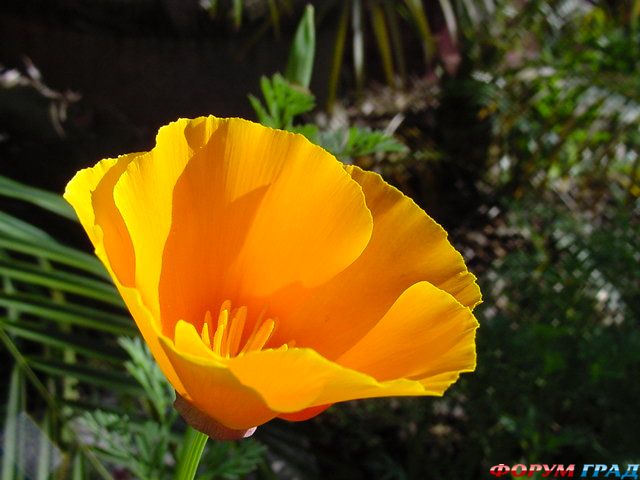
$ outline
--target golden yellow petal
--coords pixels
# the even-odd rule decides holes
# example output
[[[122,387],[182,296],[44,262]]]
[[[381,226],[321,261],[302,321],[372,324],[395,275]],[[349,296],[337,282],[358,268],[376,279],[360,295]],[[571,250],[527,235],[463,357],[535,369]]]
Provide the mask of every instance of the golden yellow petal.
[[[130,239],[122,223],[122,218],[115,206],[112,194],[113,188],[119,176],[129,164],[142,154],[131,154],[114,159],[103,160],[94,167],[80,171],[69,183],[65,191],[64,198],[72,205],[95,248],[97,256],[101,259],[123,298],[151,351],[163,371],[176,390],[183,391],[182,385],[160,346],[157,336],[156,321],[143,303],[137,290],[127,283],[133,281],[134,258]]]
[[[336,159],[301,136],[268,128],[239,119],[222,120],[206,145],[193,156],[177,181],[173,193],[171,229],[165,246],[160,287],[160,298],[164,332],[170,335],[177,320],[184,319],[200,327],[205,310],[215,310],[226,299],[231,298],[239,305],[246,305],[253,314],[262,310],[272,293],[290,284],[313,286],[323,283],[353,262],[367,245],[372,229],[372,221],[360,186],[350,178]]]
[[[258,392],[252,388],[241,383],[228,368],[228,360],[216,355],[212,351],[205,348],[201,338],[191,324],[181,321],[176,326],[176,344],[165,336],[161,337],[163,348],[185,389],[179,393],[199,410],[227,428],[238,430],[247,429],[265,423],[277,414],[269,409]]]
[[[115,185],[114,192],[115,203],[123,218],[131,239],[135,253],[136,286],[140,291],[143,301],[148,307],[154,317],[160,318],[159,309],[158,286],[162,264],[162,255],[171,224],[172,204],[172,194],[176,181],[204,138],[208,135],[218,120],[210,118],[191,120],[181,119],[161,128],[158,133],[154,149],[130,163]]]
[[[136,323],[148,347],[163,373],[176,391],[181,394],[185,394],[185,388],[182,380],[170,361],[161,345],[160,338],[161,333],[159,323],[151,314],[149,310],[142,300],[140,293],[137,289],[123,286],[114,278],[117,287]]]
[[[273,296],[271,306],[275,311],[288,309],[290,313],[277,332],[277,340],[283,342],[295,339],[297,345],[314,348],[327,358],[334,359],[343,353],[376,324],[401,294],[414,283],[427,281],[451,294],[463,305],[473,307],[481,300],[480,292],[473,275],[468,272],[461,256],[448,241],[446,232],[409,198],[383,181],[378,174],[363,171],[356,167],[346,167],[353,178],[363,189],[368,207],[373,215],[374,227],[370,242],[360,257],[342,272],[325,284],[314,289],[291,288]]]
[[[94,232],[95,218],[92,202],[92,194],[101,180],[110,169],[117,163],[118,159],[106,159],[99,162],[93,167],[80,170],[76,174],[69,182],[66,187],[63,196],[66,201],[73,207],[82,225],[86,231],[92,243],[96,245],[96,237]]]
[[[437,394],[416,381],[401,379],[379,382],[367,374],[346,368],[324,358],[311,349],[299,348],[281,349],[252,352],[229,360],[228,368],[240,382],[258,392],[271,409],[280,413],[293,413],[309,408],[353,399],[392,396],[411,396]]]
[[[368,268],[386,266],[389,260],[389,253],[384,251],[390,248],[394,254],[393,260],[394,270],[384,272],[397,277],[402,272],[418,281],[425,280],[453,295],[462,304],[472,309],[481,302],[481,293],[474,275],[469,272],[460,253],[451,245],[447,238],[447,232],[408,197],[394,187],[385,182],[377,173],[365,171],[355,166],[346,167],[353,179],[361,185],[365,193],[367,204],[375,217],[377,243],[370,245],[371,251],[367,252],[369,257]]]
[[[364,372],[382,381],[397,378],[421,379],[432,391],[443,384],[439,380],[429,383],[426,379],[443,375],[448,375],[455,379],[460,372],[472,371],[475,367],[475,331],[478,325],[470,310],[457,302],[451,295],[426,282],[419,282],[408,289],[402,294],[379,322],[361,339],[337,360],[341,365]]]
[[[261,424],[276,416],[294,420],[312,416],[319,413],[333,403],[352,399],[404,395],[438,395],[442,392],[414,380],[398,379],[381,382],[366,374],[350,369],[329,361],[311,349],[283,348],[251,352],[230,358],[223,357],[207,349],[193,325],[181,321],[176,324],[176,338],[174,342],[163,335],[160,339],[168,357],[183,383],[186,394],[181,394],[201,411],[228,428],[242,429]]]
[[[73,207],[96,250],[96,254],[118,277],[121,283],[131,285],[133,281],[135,262],[131,241],[121,216],[115,205],[113,198],[113,188],[117,180],[129,163],[142,154],[135,153],[121,156],[116,159],[107,159],[100,161],[95,167],[80,170],[68,184],[65,190],[64,197]],[[99,227],[102,233],[100,242],[95,227]]]

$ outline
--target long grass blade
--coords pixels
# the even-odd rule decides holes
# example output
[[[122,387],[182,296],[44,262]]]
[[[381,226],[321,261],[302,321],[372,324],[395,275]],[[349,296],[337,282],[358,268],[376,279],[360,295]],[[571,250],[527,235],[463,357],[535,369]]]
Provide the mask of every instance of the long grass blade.
[[[83,458],[82,455],[76,454],[73,458],[73,462],[71,472],[71,480],[84,480],[86,477]]]
[[[388,85],[393,87],[395,85],[392,49],[385,18],[385,14],[380,4],[376,3],[373,3],[370,8],[371,14],[371,19],[375,38],[381,58],[386,79]]]
[[[100,343],[93,341],[89,336],[56,331],[50,328],[46,328],[28,321],[12,322],[4,318],[0,317],[0,326],[14,337],[18,337],[35,342],[39,344],[58,348],[69,349],[76,353],[85,355],[89,358],[103,360],[115,363],[120,363],[127,359],[121,352],[121,349],[107,347]]]
[[[125,394],[140,396],[144,395],[144,391],[140,385],[135,381],[122,372],[117,373],[88,366],[73,364],[68,364],[47,358],[35,357],[26,357],[27,364],[35,371],[44,373],[51,376],[63,378],[68,376],[86,384],[102,387]]]
[[[480,24],[482,20],[482,16],[475,4],[474,0],[463,0],[464,5],[464,9],[467,13],[467,15],[473,25],[476,26]]]
[[[29,364],[26,358],[20,351],[13,340],[4,330],[0,329],[0,342],[5,346],[7,350],[13,357],[15,361],[16,368],[19,368],[29,382],[35,389],[47,405],[52,415],[53,420],[60,418],[60,413],[57,401],[50,394],[45,386],[35,373]],[[106,480],[112,480],[112,477],[103,465],[89,449],[80,441],[74,436],[71,440],[72,444],[76,446],[89,461],[94,468],[96,473],[102,478]]]
[[[454,42],[457,42],[458,34],[458,28],[456,18],[453,7],[449,0],[439,0],[440,5],[442,10],[449,33]]]
[[[308,5],[305,10],[303,17],[298,26],[291,49],[285,73],[285,78],[290,82],[308,88],[312,77],[315,55],[316,40],[315,36],[314,9],[312,5]]]
[[[39,317],[49,321],[86,328],[108,333],[131,336],[136,333],[136,329],[131,319],[127,316],[96,309],[91,307],[77,305],[70,303],[60,304],[49,299],[38,295],[19,293],[11,294],[0,292],[0,307],[14,310],[21,314],[27,314]]]
[[[352,50],[354,74],[356,86],[356,95],[359,99],[362,95],[364,86],[365,66],[364,35],[364,31],[362,7],[362,0],[352,0]]]
[[[268,5],[270,14],[270,19],[273,26],[274,32],[276,38],[280,38],[280,31],[281,33],[280,24],[280,12],[276,0],[267,0]]]
[[[42,433],[39,437],[38,446],[38,458],[36,474],[36,480],[47,480],[51,475],[52,471],[56,466],[54,451],[54,447],[49,439],[51,435],[51,419],[48,411],[46,411],[42,423]]]
[[[3,453],[2,460],[1,480],[16,480],[16,467],[15,462],[18,457],[19,443],[18,434],[17,417],[21,410],[22,398],[22,392],[24,383],[24,379],[22,373],[18,367],[14,366],[11,372],[9,384],[9,393],[6,405],[5,428],[4,426],[2,449]]]
[[[405,3],[411,14],[411,17],[418,31],[419,36],[421,40],[427,64],[429,65],[435,56],[436,50],[436,41],[432,34],[428,21],[427,15],[421,0],[405,0]]]
[[[393,49],[396,69],[401,79],[401,84],[404,85],[407,79],[407,73],[405,57],[405,53],[402,41],[402,36],[399,25],[397,12],[389,3],[385,2],[383,3],[385,16],[387,20],[391,42]]]
[[[237,31],[241,26],[242,22],[243,8],[243,0],[233,0],[233,4],[232,13],[234,27]]]
[[[35,187],[29,186],[0,175],[0,195],[24,201],[40,207],[44,209],[68,219],[75,221],[77,217],[71,207],[61,196]]]
[[[106,279],[110,277],[103,266],[94,256],[73,248],[62,245],[52,240],[44,242],[34,242],[29,239],[21,239],[5,237],[0,234],[0,248],[45,259],[85,271]]]
[[[0,234],[12,238],[20,240],[47,241],[54,241],[52,237],[42,230],[28,223],[14,217],[4,212],[0,211]]]
[[[329,79],[327,102],[327,110],[331,112],[337,96],[337,91],[343,60],[349,16],[349,3],[344,1],[342,11],[340,17],[334,46],[331,69]]]
[[[101,301],[113,305],[122,306],[122,301],[115,288],[110,284],[72,273],[60,271],[46,271],[42,268],[31,263],[13,260],[0,259],[0,274],[16,282],[23,282],[29,284],[36,285]]]

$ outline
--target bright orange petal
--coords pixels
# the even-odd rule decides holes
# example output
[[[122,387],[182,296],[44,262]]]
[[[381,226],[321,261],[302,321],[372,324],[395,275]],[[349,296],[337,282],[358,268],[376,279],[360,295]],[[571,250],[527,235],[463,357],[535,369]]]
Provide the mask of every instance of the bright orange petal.
[[[378,270],[395,277],[403,275],[414,277],[417,281],[424,280],[451,294],[463,305],[473,309],[481,300],[481,294],[474,275],[469,272],[460,253],[451,245],[447,238],[447,232],[408,197],[394,187],[386,183],[378,173],[365,171],[355,166],[346,167],[353,179],[361,185],[365,193],[367,204],[375,217],[377,242],[370,245],[366,268],[386,266],[391,258],[394,267],[392,271]],[[392,250],[395,255],[390,257],[388,249]]]
[[[65,190],[64,197],[74,208],[80,220],[96,250],[98,256],[119,278],[122,283],[130,284],[133,279],[133,274],[135,263],[131,242],[120,214],[116,208],[113,199],[113,188],[118,178],[130,162],[140,155],[135,153],[121,156],[116,159],[106,159],[101,161],[93,167],[81,170],[76,175],[68,184]]]
[[[210,134],[212,126],[218,119],[207,118],[192,120],[181,119],[161,128],[158,133],[154,149],[131,162],[116,184],[114,190],[115,203],[123,218],[131,239],[135,253],[136,286],[140,291],[142,298],[154,317],[160,318],[159,309],[158,286],[162,264],[162,255],[171,224],[172,202],[172,192],[178,178],[189,160]]]
[[[81,170],[69,183],[65,191],[64,198],[72,205],[95,248],[97,254],[110,274],[150,349],[167,378],[178,391],[182,391],[182,385],[160,346],[157,334],[156,321],[142,301],[138,291],[130,286],[134,279],[135,259],[130,238],[124,226],[122,218],[113,201],[113,188],[119,177],[131,162],[138,158],[141,154],[131,154],[114,159],[103,160],[92,168]]]
[[[308,408],[361,398],[381,397],[402,395],[407,396],[437,394],[416,381],[401,379],[379,382],[369,375],[343,367],[324,358],[311,349],[298,348],[286,349],[281,348],[276,350],[264,350],[229,359],[229,369],[241,383],[252,388],[261,395],[266,403],[272,410],[282,413],[294,413]]]
[[[346,267],[360,255],[370,238],[372,223],[360,186],[350,178],[336,159],[301,136],[271,129],[239,119],[221,120],[206,146],[194,155],[178,180],[173,191],[172,226],[165,246],[160,291],[164,333],[170,335],[177,319],[184,319],[199,327],[207,310],[215,311],[224,300],[231,299],[239,305],[246,305],[254,315],[267,305],[267,298],[274,292],[290,284],[313,286],[323,283]]]
[[[374,227],[371,240],[362,255],[345,270],[324,285],[314,289],[291,288],[272,298],[272,305],[276,310],[289,308],[290,313],[279,329],[276,340],[283,343],[295,338],[296,345],[314,348],[327,358],[337,358],[373,327],[402,293],[414,283],[426,281],[451,294],[463,305],[473,307],[481,300],[480,292],[473,275],[468,272],[461,256],[447,240],[447,233],[409,198],[393,187],[384,182],[378,174],[363,171],[356,167],[346,167],[353,179],[361,185],[369,208],[373,216]]]
[[[164,375],[176,391],[182,395],[186,392],[183,384],[183,380],[170,361],[161,345],[160,338],[161,333],[158,320],[151,315],[150,311],[143,302],[140,293],[137,289],[123,286],[115,281],[117,287],[136,323],[145,341]]]
[[[175,344],[166,337],[162,337],[162,346],[184,386],[184,391],[179,393],[202,412],[228,428],[241,430],[260,425],[273,418],[277,413],[269,409],[259,394],[254,389],[239,382],[227,366],[228,360],[218,357],[205,347],[195,329],[191,324],[181,321],[176,324]]]
[[[223,357],[208,349],[192,324],[180,320],[176,325],[174,343],[165,336],[161,337],[163,347],[184,385],[186,398],[200,410],[228,428],[243,429],[262,424],[275,416],[295,419],[304,414],[314,415],[325,409],[329,404],[353,399],[402,395],[440,395],[440,391],[434,390],[418,381],[403,379],[380,382],[368,375],[342,366],[327,360],[311,349],[285,348],[255,351],[230,358]]]
[[[460,372],[472,371],[475,367],[475,332],[478,324],[469,309],[461,305],[449,294],[426,282],[421,282],[412,286],[403,293],[385,315],[367,334],[336,361],[342,365],[364,372],[382,381],[397,378],[419,379],[433,390],[435,385],[443,385],[442,378],[434,379],[434,385],[429,384],[428,379],[442,375],[455,380]]]

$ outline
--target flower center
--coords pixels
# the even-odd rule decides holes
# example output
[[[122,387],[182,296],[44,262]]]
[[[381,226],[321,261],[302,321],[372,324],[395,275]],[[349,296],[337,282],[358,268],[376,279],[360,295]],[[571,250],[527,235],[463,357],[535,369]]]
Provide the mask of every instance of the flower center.
[[[264,310],[257,319],[251,332],[243,343],[243,339],[248,310],[246,306],[232,309],[231,302],[227,299],[221,306],[215,327],[211,311],[206,312],[201,334],[202,341],[216,353],[227,358],[252,351],[261,350],[270,339],[276,327],[276,320],[269,318],[264,319],[266,310]]]

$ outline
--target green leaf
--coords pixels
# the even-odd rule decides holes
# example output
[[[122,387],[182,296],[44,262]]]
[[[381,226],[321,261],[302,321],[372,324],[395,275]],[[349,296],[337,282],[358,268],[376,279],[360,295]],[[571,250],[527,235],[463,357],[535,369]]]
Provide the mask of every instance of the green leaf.
[[[373,28],[380,55],[382,59],[383,67],[388,85],[393,86],[394,84],[394,72],[392,50],[385,18],[384,12],[381,6],[377,3],[373,3],[370,8]]]
[[[345,162],[356,158],[379,153],[405,152],[407,147],[392,137],[382,131],[359,127],[351,127],[346,131],[340,130],[321,132],[318,137],[319,144],[324,148]]]
[[[76,454],[73,458],[71,477],[72,480],[84,480],[86,477],[86,473],[83,458],[81,454]]]
[[[271,118],[269,114],[260,102],[258,98],[252,95],[248,95],[249,100],[258,118],[259,123],[265,126],[271,126]]]
[[[25,240],[54,241],[52,237],[42,230],[28,223],[14,217],[4,212],[0,211],[0,234],[19,240]]]
[[[154,422],[146,421],[141,422],[135,421],[128,416],[98,410],[93,412],[84,412],[77,420],[84,430],[89,432],[90,437],[89,442],[97,454],[110,462],[124,467],[129,470],[134,478],[147,479],[155,479],[166,478],[163,474],[169,441],[171,436],[167,425],[160,425]]]
[[[51,239],[44,241],[32,241],[32,238],[23,238],[23,239],[3,237],[0,233],[0,247],[7,250],[26,254],[56,262],[72,267],[80,269],[107,279],[109,278],[108,274],[105,269],[96,257],[76,249],[62,245]]]
[[[249,99],[259,119],[262,124],[269,127],[289,130],[293,129],[293,125],[298,115],[305,113],[313,109],[315,105],[315,97],[300,88],[291,84],[280,74],[275,74],[270,79],[266,77],[262,77],[261,82],[261,87],[265,102],[264,106],[260,103],[258,99],[250,95]]]
[[[362,0],[351,0],[352,12],[352,52],[354,73],[356,84],[356,94],[359,99],[362,94],[364,85],[365,68],[364,61],[365,57],[364,44],[364,32],[362,6]]]
[[[339,21],[337,35],[336,33],[332,59],[332,64],[329,77],[329,82],[327,100],[327,109],[330,113],[337,98],[337,89],[343,61],[349,15],[349,2],[344,1],[342,10]]]
[[[71,364],[54,360],[50,358],[36,357],[31,356],[26,358],[28,364],[34,371],[38,371],[52,376],[61,378],[70,377],[90,385],[106,388],[113,391],[134,396],[139,396],[145,392],[134,379],[119,373],[105,370],[83,365]]]
[[[275,36],[279,38],[280,34],[280,12],[277,5],[276,0],[267,0],[268,6],[269,8],[271,24],[273,25]]]
[[[243,7],[243,0],[233,0],[233,12],[232,10],[233,21],[235,29],[239,29],[242,23]]]
[[[24,393],[24,378],[22,373],[16,364],[11,371],[9,386],[9,394],[6,406],[6,414],[3,434],[2,451],[2,473],[1,480],[12,480],[16,479],[16,472],[15,461],[19,456],[18,426],[16,420],[22,408]]]
[[[404,0],[411,14],[411,18],[414,22],[421,40],[427,63],[430,63],[434,57],[436,52],[436,42],[431,32],[426,12],[423,4],[421,0]]]
[[[66,349],[70,349],[77,353],[83,354],[90,358],[100,359],[116,363],[122,362],[125,359],[118,349],[107,347],[91,338],[86,335],[82,335],[65,332],[62,333],[51,328],[47,328],[32,322],[22,320],[19,322],[13,322],[1,317],[0,318],[0,327],[15,337],[19,337],[36,342],[42,345]]]
[[[14,310],[21,314],[27,314],[40,317],[48,321],[57,322],[64,325],[72,325],[118,335],[135,335],[137,331],[130,317],[86,306],[77,305],[67,302],[61,303],[39,295],[18,293],[0,293],[0,307]]]
[[[33,187],[29,186],[0,175],[0,195],[25,201],[61,216],[75,221],[77,217],[71,207],[61,196]]]
[[[132,377],[135,378],[145,391],[148,398],[155,411],[156,416],[160,421],[164,423],[167,417],[166,412],[170,409],[173,398],[174,389],[169,383],[150,353],[148,346],[137,337],[132,338],[122,337],[117,340],[119,344],[129,355],[130,361],[125,362],[125,367]]]
[[[403,36],[399,25],[397,12],[388,2],[384,2],[384,11],[388,25],[395,61],[395,66],[402,80],[403,85],[406,80],[407,74],[406,62],[405,57],[405,53],[402,40]]]
[[[319,143],[318,139],[319,135],[319,128],[314,124],[304,124],[306,125],[295,126],[289,130],[295,133],[298,133],[304,136],[313,143],[317,144]]]
[[[456,41],[458,33],[457,23],[456,18],[453,7],[449,0],[439,0],[443,15],[449,32],[452,38]]]
[[[196,430],[189,426],[187,426],[181,448],[179,453],[175,478],[177,480],[193,480],[195,476],[204,448],[209,437],[203,433]]]
[[[301,86],[305,88],[309,87],[312,75],[315,55],[315,41],[314,8],[309,4],[306,8],[303,16],[298,26],[289,55],[287,66],[285,70],[285,78],[290,82]]]
[[[405,146],[390,136],[379,130],[374,130],[364,127],[350,127],[344,154],[350,157],[359,157],[379,153],[402,152],[408,150]]]
[[[201,463],[203,464],[202,472],[198,477],[199,480],[211,480],[221,478],[228,480],[239,480],[245,478],[255,470],[263,460],[266,453],[266,447],[260,443],[252,439],[246,439],[241,442],[210,442],[209,447],[205,453]]]
[[[72,273],[60,271],[48,271],[31,263],[14,260],[9,260],[0,259],[0,274],[17,282],[23,282],[28,284],[37,285],[101,301],[113,305],[122,306],[122,301],[113,285]]]

